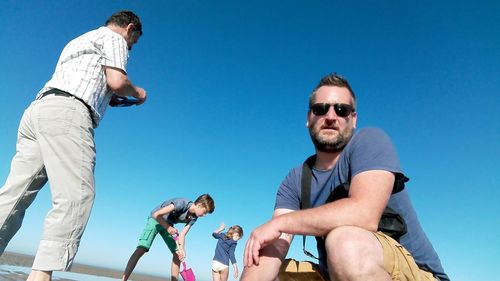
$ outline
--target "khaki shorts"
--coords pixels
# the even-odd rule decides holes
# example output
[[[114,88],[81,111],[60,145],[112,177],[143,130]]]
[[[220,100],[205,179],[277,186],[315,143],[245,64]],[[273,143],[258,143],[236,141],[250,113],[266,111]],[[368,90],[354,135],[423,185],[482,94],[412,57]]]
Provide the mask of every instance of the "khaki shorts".
[[[321,275],[320,270],[318,265],[309,261],[297,261],[293,259],[286,259],[282,264],[278,275],[280,281],[323,281],[328,280]]]
[[[437,279],[430,273],[419,268],[410,253],[406,249],[393,239],[381,232],[375,232],[375,236],[382,245],[384,257],[384,268],[391,276],[392,280],[397,281],[437,281]]]

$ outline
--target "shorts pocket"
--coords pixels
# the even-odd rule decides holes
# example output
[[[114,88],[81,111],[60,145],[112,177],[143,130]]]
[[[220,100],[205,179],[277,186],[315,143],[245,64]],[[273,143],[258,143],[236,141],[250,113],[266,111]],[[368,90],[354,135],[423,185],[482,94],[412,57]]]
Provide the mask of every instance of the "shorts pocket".
[[[138,239],[143,240],[149,240],[149,238],[150,238],[153,231],[154,230],[145,230],[142,234],[140,238]]]
[[[398,249],[400,258],[398,262],[399,263],[398,268],[399,268],[398,273],[398,279],[395,280],[407,281],[416,280],[420,280],[419,273],[420,275],[419,269],[414,260],[413,257],[406,248],[399,244],[396,244],[396,248]]]

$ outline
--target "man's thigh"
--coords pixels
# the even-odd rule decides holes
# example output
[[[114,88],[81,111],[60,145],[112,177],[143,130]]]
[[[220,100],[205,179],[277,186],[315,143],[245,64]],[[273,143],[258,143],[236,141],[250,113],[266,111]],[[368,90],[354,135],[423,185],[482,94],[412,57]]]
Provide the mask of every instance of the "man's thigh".
[[[390,274],[392,279],[396,281],[411,281],[415,280],[430,281],[437,281],[437,279],[433,277],[432,273],[427,272],[419,268],[415,262],[411,254],[401,245],[398,242],[381,232],[373,233],[382,246],[384,254],[384,269]]]

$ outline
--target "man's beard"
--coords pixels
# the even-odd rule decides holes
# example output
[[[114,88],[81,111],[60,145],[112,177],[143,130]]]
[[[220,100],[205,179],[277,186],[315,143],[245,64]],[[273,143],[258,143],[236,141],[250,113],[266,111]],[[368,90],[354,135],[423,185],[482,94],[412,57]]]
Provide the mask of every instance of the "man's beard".
[[[338,135],[333,139],[327,139],[320,136],[320,130],[315,130],[313,125],[309,129],[311,139],[315,146],[318,151],[329,153],[336,153],[342,151],[347,144],[350,140],[353,134],[353,128],[346,128],[342,131],[338,131]]]

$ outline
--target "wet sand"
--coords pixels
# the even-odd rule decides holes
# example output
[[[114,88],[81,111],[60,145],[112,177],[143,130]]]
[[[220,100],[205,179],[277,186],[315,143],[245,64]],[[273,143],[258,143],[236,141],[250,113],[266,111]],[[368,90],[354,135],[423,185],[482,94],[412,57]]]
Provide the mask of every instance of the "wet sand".
[[[109,277],[114,278],[121,279],[122,271],[80,264],[75,263],[72,267],[71,272],[80,273],[89,275]],[[2,256],[0,256],[0,264],[5,264],[17,266],[21,266],[30,268],[35,257],[27,255],[10,252],[4,252]],[[147,275],[141,274],[137,274],[133,273],[130,278],[134,280],[149,281],[167,281],[170,279],[156,276]],[[6,281],[11,281],[26,280],[27,276],[20,276],[20,274],[11,274],[2,276],[3,278],[7,278]]]

